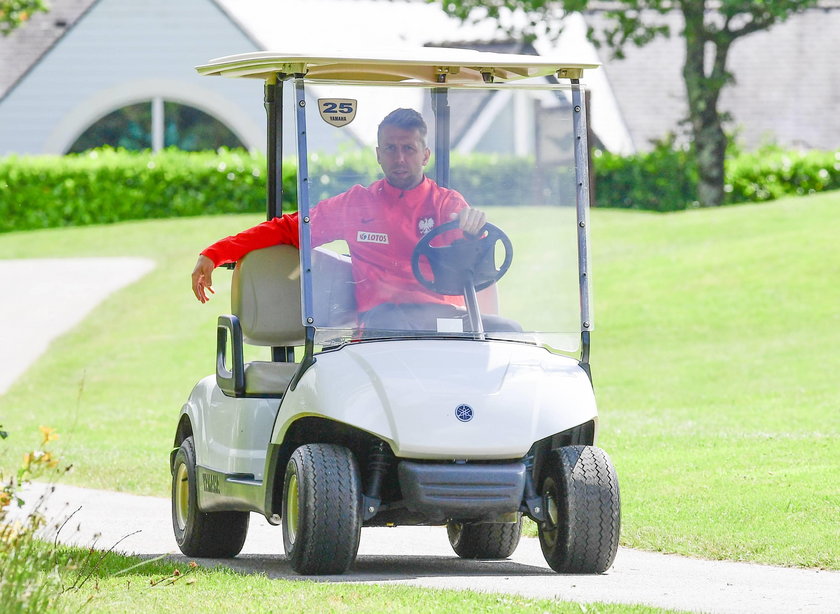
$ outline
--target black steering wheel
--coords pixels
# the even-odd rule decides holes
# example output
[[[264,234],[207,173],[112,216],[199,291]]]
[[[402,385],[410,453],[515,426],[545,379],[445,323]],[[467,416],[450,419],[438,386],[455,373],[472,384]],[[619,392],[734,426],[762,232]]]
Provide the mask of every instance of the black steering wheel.
[[[503,231],[487,222],[475,238],[457,239],[449,245],[437,247],[431,246],[431,241],[442,233],[459,228],[459,222],[455,220],[438,226],[421,238],[413,250],[411,262],[414,276],[426,288],[442,295],[463,295],[466,286],[471,285],[478,291],[488,287],[500,279],[508,270],[512,262],[513,251],[511,241]],[[505,259],[497,270],[495,261],[495,248],[499,241],[504,247]],[[427,279],[420,268],[420,259],[424,255],[431,267],[432,279]]]

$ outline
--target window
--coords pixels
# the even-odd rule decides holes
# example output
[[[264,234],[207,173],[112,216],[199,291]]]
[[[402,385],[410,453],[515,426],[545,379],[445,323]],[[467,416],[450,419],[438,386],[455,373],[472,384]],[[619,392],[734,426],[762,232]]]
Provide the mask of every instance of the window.
[[[243,148],[243,144],[230,129],[210,115],[193,107],[158,99],[130,105],[109,113],[88,128],[69,149],[68,153],[77,153],[101,146],[108,146],[130,150],[158,150],[164,147],[175,147],[188,151],[214,150],[220,147]]]

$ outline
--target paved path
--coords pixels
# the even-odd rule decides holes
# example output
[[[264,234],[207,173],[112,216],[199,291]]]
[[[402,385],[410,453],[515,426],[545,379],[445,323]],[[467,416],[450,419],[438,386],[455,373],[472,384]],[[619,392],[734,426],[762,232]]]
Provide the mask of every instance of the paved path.
[[[534,597],[589,602],[595,601],[639,603],[668,608],[710,613],[755,614],[791,613],[840,614],[840,572],[780,568],[727,562],[713,562],[621,549],[613,568],[603,576],[562,576],[553,573],[544,562],[537,540],[524,539],[510,560],[491,562],[461,560],[453,555],[442,527],[364,528],[359,557],[349,574],[317,579],[332,582],[365,582],[514,593]],[[141,278],[154,264],[143,259],[69,259],[65,260],[0,261],[0,319],[5,325],[0,351],[0,395],[45,350],[52,339],[73,327],[111,292]],[[146,497],[61,486],[48,499],[47,508],[51,518],[73,517],[60,532],[62,541],[107,548],[119,542],[117,550],[144,555],[171,553],[180,559],[172,534],[168,499]],[[281,529],[252,514],[252,527],[242,555],[230,561],[205,561],[205,564],[224,564],[244,572],[262,572],[273,578],[297,578],[283,557]],[[44,487],[39,485],[27,498],[31,505]]]
[[[828,614],[840,612],[840,572],[783,568],[731,562],[713,562],[620,548],[614,567],[602,576],[566,576],[553,573],[544,562],[537,539],[524,538],[509,561],[465,561],[453,555],[443,527],[363,528],[359,556],[348,574],[309,579],[331,582],[380,583],[519,594],[531,597],[587,602],[599,601],[643,604],[687,611],[740,614],[784,614],[801,613]],[[117,543],[119,551],[144,555],[170,554],[183,561],[172,535],[169,499],[59,486],[49,497],[47,510],[54,519],[74,515],[60,533],[62,541],[88,546],[94,543],[105,549]],[[282,528],[270,526],[261,516],[252,513],[249,534],[242,554],[234,560],[201,560],[202,565],[223,564],[245,573],[262,573],[272,578],[300,579],[283,557]],[[31,504],[37,497],[33,493],[27,498]],[[44,486],[38,486],[35,493],[43,492]]]
[[[38,259],[0,260],[0,321],[3,327],[0,348],[0,395],[6,392],[13,382],[45,351],[52,340],[77,325],[92,309],[113,292],[139,279],[155,266],[152,260],[138,258],[76,258],[72,259]]]

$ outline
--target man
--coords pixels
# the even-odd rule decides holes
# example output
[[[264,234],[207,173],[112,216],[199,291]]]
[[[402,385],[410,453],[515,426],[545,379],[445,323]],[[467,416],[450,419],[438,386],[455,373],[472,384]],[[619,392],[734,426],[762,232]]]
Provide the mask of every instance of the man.
[[[433,329],[436,317],[463,317],[463,299],[432,293],[417,282],[411,270],[411,253],[418,240],[436,226],[457,219],[461,230],[467,234],[477,234],[485,224],[486,216],[479,210],[470,208],[459,193],[439,186],[423,174],[431,153],[425,142],[427,127],[421,115],[412,109],[396,109],[383,119],[378,129],[376,155],[385,177],[366,187],[358,185],[341,194],[321,201],[311,212],[311,234],[313,247],[342,238],[347,242],[352,260],[356,299],[361,325],[369,329]],[[288,244],[299,247],[298,214],[292,213],[270,220],[236,235],[220,240],[201,252],[192,274],[192,288],[197,299],[203,303],[209,300],[208,292],[212,293],[212,272],[216,266],[239,259],[252,250],[279,244]]]

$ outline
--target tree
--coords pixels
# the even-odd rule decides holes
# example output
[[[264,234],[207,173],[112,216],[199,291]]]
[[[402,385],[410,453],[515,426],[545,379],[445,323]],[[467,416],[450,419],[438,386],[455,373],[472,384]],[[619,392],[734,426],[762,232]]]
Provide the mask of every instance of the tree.
[[[587,10],[602,10],[609,24],[603,32],[588,31],[590,38],[598,46],[605,45],[612,49],[615,57],[623,58],[623,51],[628,44],[642,46],[658,37],[671,35],[669,27],[656,22],[656,16],[679,10],[684,20],[684,29],[679,33],[684,40],[686,57],[682,72],[688,104],[688,119],[698,171],[698,194],[702,206],[717,206],[724,201],[724,163],[727,141],[723,126],[724,118],[718,105],[722,89],[733,81],[733,76],[727,69],[728,54],[734,41],[755,32],[765,30],[794,14],[817,4],[817,0],[616,0],[609,2],[591,0],[427,0],[441,3],[444,11],[463,20],[476,18],[475,9],[484,9],[478,13],[496,21],[499,27],[516,36],[558,36],[562,28],[562,20],[568,13]],[[525,20],[515,20],[514,11]]]
[[[48,12],[48,7],[43,0],[0,0],[0,34],[6,36],[29,19],[35,12]]]

